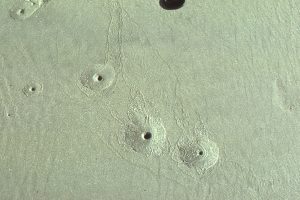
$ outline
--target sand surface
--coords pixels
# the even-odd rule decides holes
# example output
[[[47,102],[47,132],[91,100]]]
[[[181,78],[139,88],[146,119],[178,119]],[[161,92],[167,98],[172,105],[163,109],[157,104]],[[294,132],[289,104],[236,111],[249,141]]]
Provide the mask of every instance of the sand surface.
[[[300,3],[295,0],[286,1],[260,0],[245,1],[187,0],[184,6],[177,10],[166,10],[161,7],[158,0],[145,1],[137,0],[47,0],[0,0],[0,200],[19,199],[70,199],[130,200],[141,199],[237,200],[259,199],[288,200],[300,199],[300,112]]]

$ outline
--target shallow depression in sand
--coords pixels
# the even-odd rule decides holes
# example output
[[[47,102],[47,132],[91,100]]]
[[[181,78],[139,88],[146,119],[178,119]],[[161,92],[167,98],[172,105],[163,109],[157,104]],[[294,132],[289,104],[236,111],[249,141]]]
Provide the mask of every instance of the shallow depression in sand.
[[[82,72],[81,73],[79,80],[79,86],[80,90],[86,94],[88,96],[103,92],[111,87],[115,81],[116,75],[114,68],[111,65],[107,64],[103,65],[101,64],[97,64],[92,67],[89,68]]]
[[[49,0],[48,1],[42,0],[24,0],[19,3],[13,6],[10,10],[10,15],[13,19],[18,20],[25,20],[30,17],[43,6],[46,2],[51,1]]]

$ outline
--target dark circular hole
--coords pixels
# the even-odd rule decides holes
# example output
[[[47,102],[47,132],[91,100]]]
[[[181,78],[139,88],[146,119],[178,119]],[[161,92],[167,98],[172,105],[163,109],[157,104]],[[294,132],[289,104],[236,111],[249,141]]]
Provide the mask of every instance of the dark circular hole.
[[[37,89],[35,87],[31,87],[30,90],[31,91],[33,92]]]
[[[97,79],[98,81],[102,81],[103,79],[104,78],[100,75],[98,75]]]
[[[152,135],[150,132],[146,132],[144,135],[144,139],[149,140],[147,139],[151,139]]]
[[[169,10],[173,10],[181,8],[184,5],[185,1],[186,0],[160,0],[160,6],[164,9]]]
[[[19,14],[24,14],[25,13],[25,9],[21,9],[19,12],[21,13]]]
[[[203,155],[204,153],[205,152],[201,151],[200,150],[199,155]]]

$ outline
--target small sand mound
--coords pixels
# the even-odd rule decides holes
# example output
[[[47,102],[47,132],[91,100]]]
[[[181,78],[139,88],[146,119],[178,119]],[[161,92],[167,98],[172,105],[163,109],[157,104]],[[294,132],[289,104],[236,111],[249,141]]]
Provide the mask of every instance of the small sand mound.
[[[113,85],[116,76],[114,68],[110,65],[106,64],[106,65],[97,64],[92,68],[88,69],[81,73],[80,80],[79,88],[88,96],[90,96],[96,93],[100,93],[105,90],[109,88]]]

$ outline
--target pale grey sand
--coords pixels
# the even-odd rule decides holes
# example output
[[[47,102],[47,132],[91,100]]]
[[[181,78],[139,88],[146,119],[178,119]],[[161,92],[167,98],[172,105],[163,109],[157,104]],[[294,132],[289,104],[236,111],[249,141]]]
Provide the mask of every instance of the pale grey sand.
[[[297,1],[214,1],[186,0],[185,4],[177,10],[164,10],[158,0],[147,1],[109,0],[45,1],[1,0],[0,8],[0,199],[98,199],[102,200],[117,199],[200,199],[223,200],[258,199],[291,200],[300,199],[300,114],[300,80],[299,53],[300,37],[299,33],[300,5]]]

